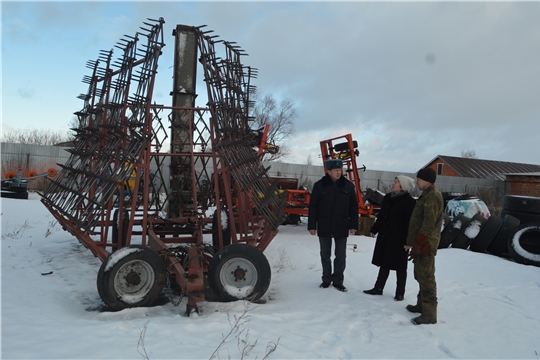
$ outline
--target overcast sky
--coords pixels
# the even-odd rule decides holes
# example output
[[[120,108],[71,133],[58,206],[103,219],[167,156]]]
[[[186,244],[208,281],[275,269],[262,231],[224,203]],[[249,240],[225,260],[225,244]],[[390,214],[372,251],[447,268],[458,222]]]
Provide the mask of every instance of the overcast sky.
[[[57,131],[67,129],[74,112],[82,108],[83,102],[76,97],[88,89],[81,79],[91,71],[85,67],[86,61],[97,59],[100,50],[110,50],[123,35],[133,35],[147,18],[165,18],[165,48],[161,59],[154,101],[166,105],[171,105],[172,72],[174,43],[172,31],[176,24],[195,26],[206,25],[224,40],[237,42],[249,55],[242,62],[260,70],[255,83],[260,95],[271,94],[278,99],[289,98],[294,102],[298,115],[291,144],[294,156],[286,162],[306,163],[309,153],[314,164],[319,164],[319,141],[351,133],[359,145],[359,164],[373,170],[414,172],[438,155],[461,156],[462,151],[475,150],[478,158],[483,159],[539,164],[540,94],[540,2],[415,2],[196,2],[2,2],[2,130],[36,128]],[[198,92],[205,93],[206,89],[199,87]]]

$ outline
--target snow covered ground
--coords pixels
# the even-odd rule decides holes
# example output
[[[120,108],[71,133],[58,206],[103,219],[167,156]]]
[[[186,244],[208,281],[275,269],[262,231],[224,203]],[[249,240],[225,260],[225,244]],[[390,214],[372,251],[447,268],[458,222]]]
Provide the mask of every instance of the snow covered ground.
[[[350,236],[348,244],[357,244],[357,250],[348,250],[345,284],[349,289],[348,293],[319,288],[321,270],[317,238],[308,234],[305,224],[284,226],[265,252],[272,268],[272,281],[263,303],[254,304],[241,301],[228,303],[204,302],[199,305],[200,313],[185,317],[185,298],[177,307],[178,296],[152,307],[127,309],[117,312],[105,312],[96,287],[97,274],[101,261],[59,226],[41,203],[37,194],[30,194],[29,200],[1,199],[1,279],[2,359],[225,359],[229,358],[262,359],[274,345],[270,359],[378,359],[398,358],[421,359],[448,358],[471,359],[540,359],[540,268],[518,264],[506,259],[459,249],[441,249],[436,258],[439,303],[438,324],[415,326],[409,320],[415,316],[404,309],[406,305],[415,302],[418,289],[411,263],[404,302],[394,302],[395,274],[391,273],[383,296],[368,296],[361,291],[373,287],[378,269],[370,263],[375,239],[362,236]]]

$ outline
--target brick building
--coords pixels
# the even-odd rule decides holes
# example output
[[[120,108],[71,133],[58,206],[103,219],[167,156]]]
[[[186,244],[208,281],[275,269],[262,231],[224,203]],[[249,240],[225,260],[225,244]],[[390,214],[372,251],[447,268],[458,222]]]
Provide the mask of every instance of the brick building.
[[[505,181],[505,194],[531,196],[540,197],[540,165],[518,163],[478,159],[438,155],[424,166],[424,168],[430,167],[435,170],[438,175],[444,176],[474,178],[488,179],[492,179]]]
[[[505,193],[507,194],[527,196],[540,197],[540,171],[535,173],[524,173],[506,174],[505,185]]]

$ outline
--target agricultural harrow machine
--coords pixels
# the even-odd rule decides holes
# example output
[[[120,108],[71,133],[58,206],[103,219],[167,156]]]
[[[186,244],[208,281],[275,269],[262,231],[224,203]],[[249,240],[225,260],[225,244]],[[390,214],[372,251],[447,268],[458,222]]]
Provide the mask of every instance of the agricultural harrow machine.
[[[101,51],[97,60],[86,62],[91,74],[83,78],[89,90],[78,97],[85,103],[77,114],[79,125],[75,130],[75,146],[69,149],[70,157],[42,194],[42,202],[65,229],[102,261],[97,278],[97,289],[103,302],[113,310],[150,305],[158,298],[169,280],[174,279],[187,301],[187,314],[198,310],[197,304],[210,295],[221,301],[244,299],[258,301],[270,285],[271,270],[263,252],[277,233],[285,215],[286,193],[278,190],[278,182],[270,178],[261,163],[264,153],[278,148],[266,141],[268,127],[252,130],[249,112],[255,88],[251,83],[258,71],[241,63],[244,52],[236,43],[224,41],[202,27],[177,25],[173,31],[174,53],[172,106],[156,105],[152,99],[159,58],[165,45],[163,33],[164,19],[155,20],[149,18],[134,36],[124,36],[115,46],[121,54],[113,60],[113,50]],[[202,67],[208,102],[203,108],[195,106],[198,67]],[[170,143],[170,151],[162,150]]]

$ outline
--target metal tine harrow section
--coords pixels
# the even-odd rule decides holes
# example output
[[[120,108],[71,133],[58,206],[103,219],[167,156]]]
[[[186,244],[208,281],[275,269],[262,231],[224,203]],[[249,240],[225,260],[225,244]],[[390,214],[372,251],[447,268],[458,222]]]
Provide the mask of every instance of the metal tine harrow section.
[[[267,174],[267,169],[264,169],[257,154],[253,148],[253,141],[254,133],[250,126],[249,110],[251,105],[250,97],[255,91],[255,87],[251,85],[251,78],[256,77],[257,71],[248,66],[244,66],[240,60],[242,55],[247,55],[233,42],[218,41],[214,40],[215,36],[208,36],[208,31],[203,33],[199,27],[199,49],[201,62],[204,70],[204,79],[207,85],[209,106],[216,131],[216,144],[215,149],[221,159],[229,169],[234,179],[247,195],[258,211],[274,230],[283,222],[286,193],[277,192],[277,183],[273,183]],[[215,47],[216,43],[223,43],[225,50],[225,58],[218,58]]]
[[[154,81],[157,70],[157,64],[163,45],[163,29],[164,19],[152,20],[150,29],[143,29],[144,33],[138,33],[133,37],[127,36],[114,46],[123,52],[117,61],[112,62],[113,50],[101,52],[97,61],[89,61],[86,66],[92,68],[92,76],[83,78],[83,82],[89,84],[88,92],[78,97],[84,101],[84,108],[76,113],[80,126],[75,130],[75,145],[70,151],[71,155],[62,169],[57,178],[53,179],[43,195],[43,202],[49,207],[62,215],[77,228],[92,233],[100,220],[108,219],[106,212],[111,210],[113,195],[124,182],[129,179],[135,169],[141,162],[145,148],[151,144],[152,133],[150,119],[146,118],[150,111]],[[147,43],[142,51],[138,48],[139,36],[147,38]]]
[[[259,157],[248,142],[244,141],[232,141],[219,144],[216,149],[227,161],[229,168],[234,179],[248,196],[257,210],[265,219],[274,230],[284,221],[284,210],[285,206],[284,195],[278,190],[279,180],[271,181],[267,174],[269,167],[265,168],[260,165]]]

